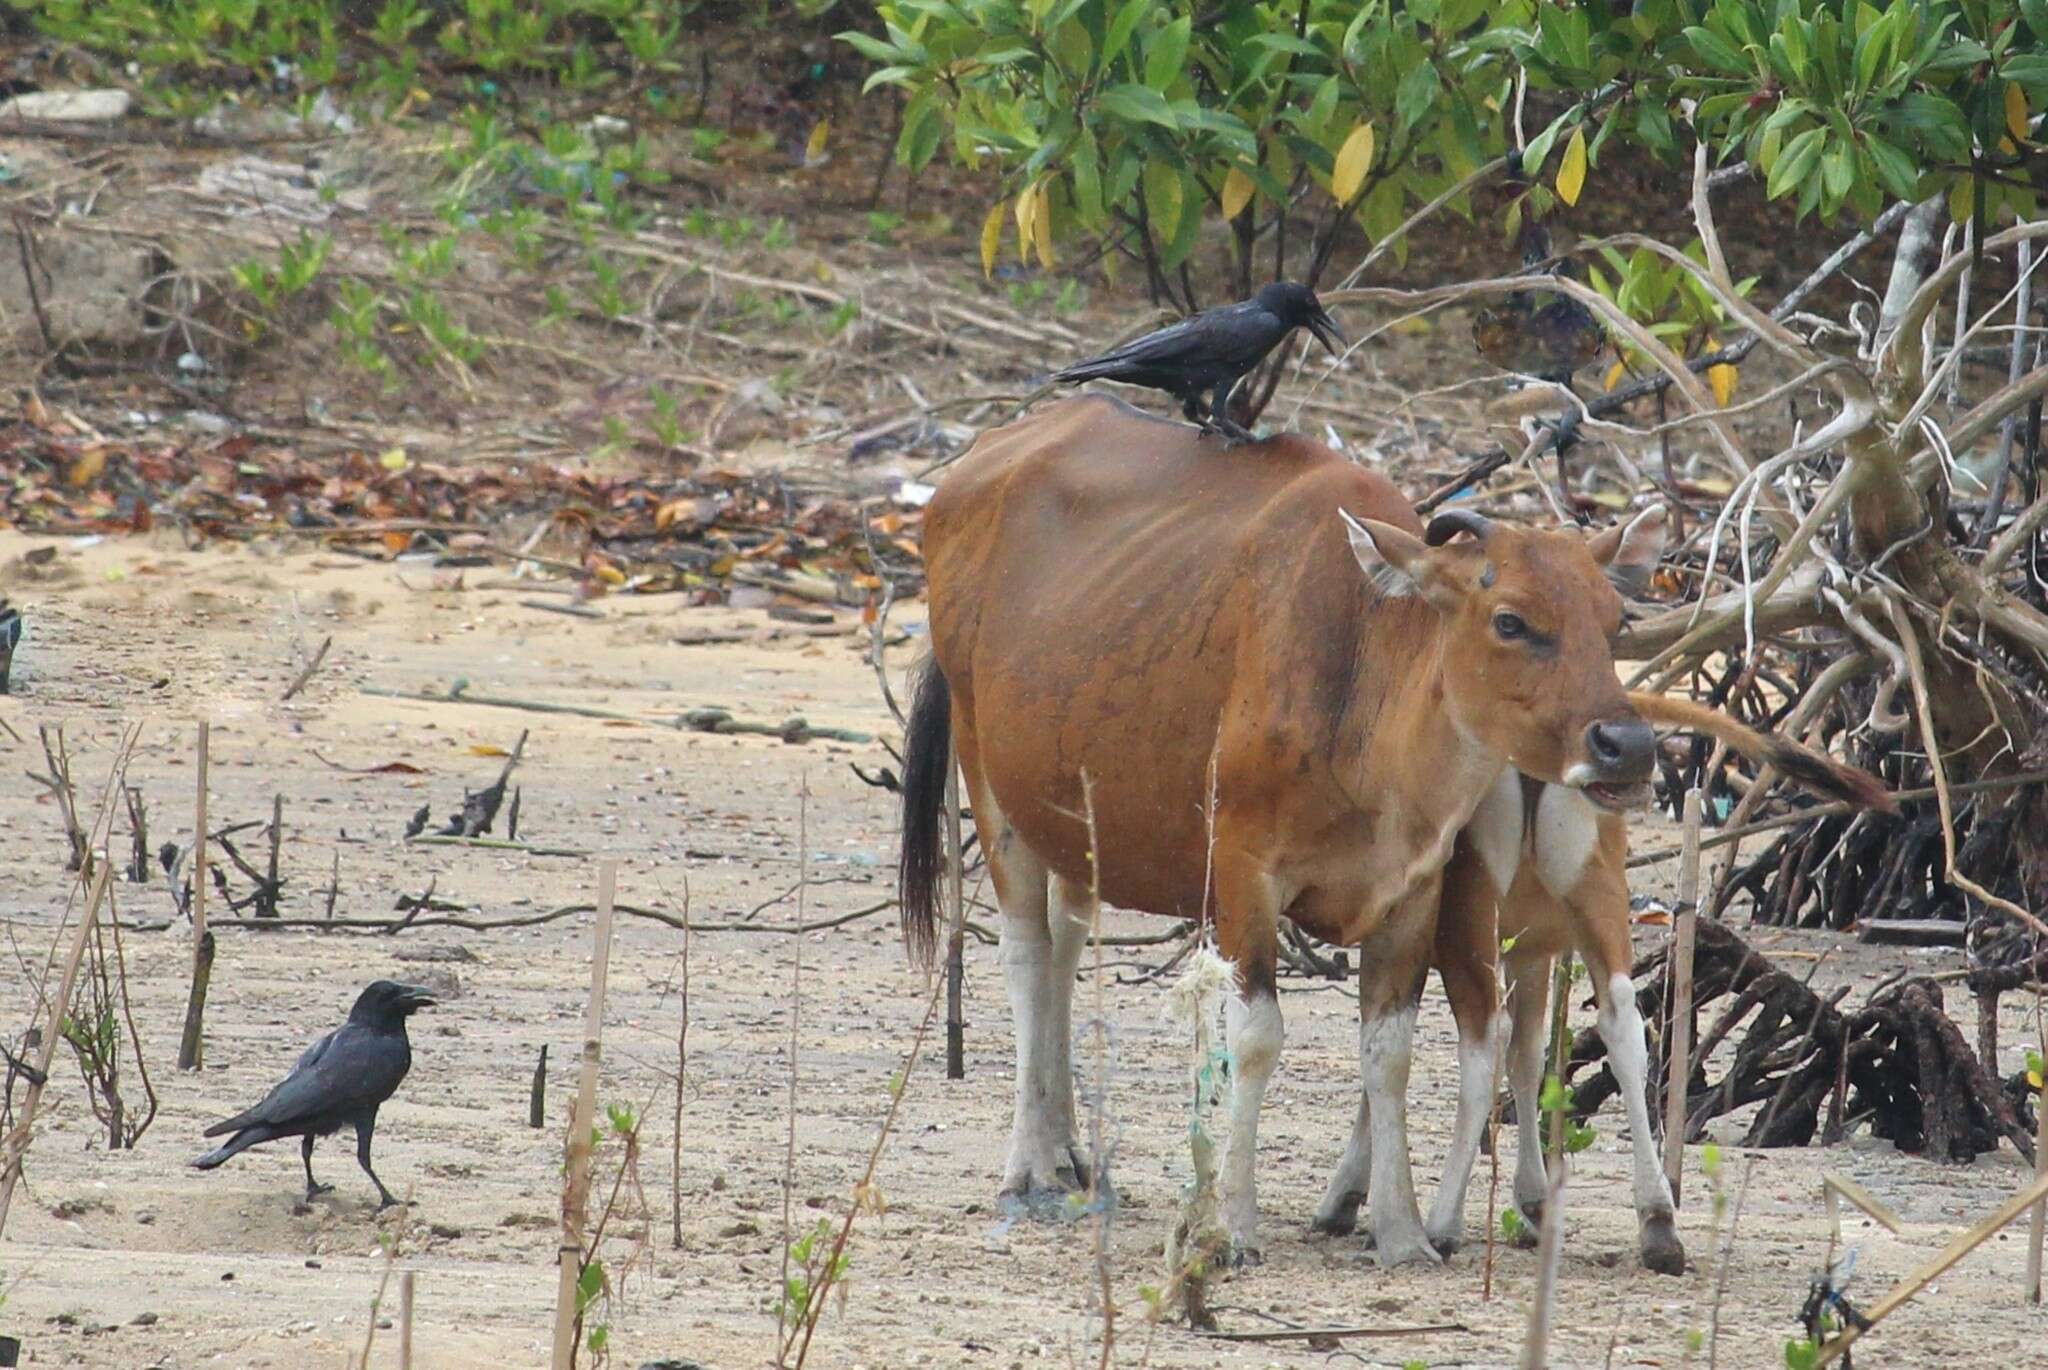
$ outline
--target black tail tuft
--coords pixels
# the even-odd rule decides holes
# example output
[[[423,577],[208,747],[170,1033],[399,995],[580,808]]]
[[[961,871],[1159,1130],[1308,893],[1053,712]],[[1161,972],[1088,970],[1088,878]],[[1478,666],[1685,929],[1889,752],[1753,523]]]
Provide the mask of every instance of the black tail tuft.
[[[1769,746],[1763,758],[1792,780],[1820,794],[1864,808],[1895,814],[1899,811],[1896,800],[1876,777],[1863,770],[1845,765],[1786,738],[1773,736],[1767,739]]]
[[[905,941],[915,961],[927,967],[935,963],[940,880],[944,867],[944,848],[940,829],[951,757],[951,689],[934,656],[920,670],[908,723],[903,756],[901,845],[898,894]]]

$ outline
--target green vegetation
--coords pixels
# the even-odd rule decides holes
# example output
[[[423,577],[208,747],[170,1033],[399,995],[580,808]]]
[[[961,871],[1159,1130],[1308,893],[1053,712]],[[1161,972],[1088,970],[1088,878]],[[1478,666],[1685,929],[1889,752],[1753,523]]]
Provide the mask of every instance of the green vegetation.
[[[1006,191],[984,226],[984,265],[992,266],[1012,218],[1017,248],[1050,267],[1067,242],[1107,234],[1136,246],[1156,292],[1174,294],[1171,274],[1192,254],[1205,219],[1231,223],[1238,281],[1248,286],[1259,253],[1277,276],[1320,279],[1345,219],[1355,217],[1373,243],[1389,243],[1411,213],[1440,197],[1469,214],[1468,188],[1511,153],[1524,179],[1506,212],[1511,237],[1522,214],[1577,200],[1604,156],[1625,153],[1676,163],[1697,135],[1722,163],[1745,157],[1766,174],[1768,193],[1806,214],[1875,216],[1887,198],[1947,194],[1957,218],[2034,214],[2038,191],[2024,158],[2029,112],[2048,102],[2048,1],[1656,0],[1626,7],[1473,0],[1423,0],[1398,6],[1358,0],[1208,4],[1182,0],[896,0],[876,6],[879,32],[851,29],[840,36],[876,65],[868,86],[901,86],[909,98],[897,151],[905,165],[920,169],[946,148],[959,163],[999,171]],[[1276,209],[1321,204],[1321,222],[1309,244],[1289,243]]]

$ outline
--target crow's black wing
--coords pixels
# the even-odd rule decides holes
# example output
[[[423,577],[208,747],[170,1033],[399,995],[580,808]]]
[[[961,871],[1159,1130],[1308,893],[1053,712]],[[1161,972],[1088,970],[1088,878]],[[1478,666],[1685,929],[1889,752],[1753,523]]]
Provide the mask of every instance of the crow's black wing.
[[[1229,365],[1243,361],[1256,362],[1285,331],[1273,317],[1253,302],[1205,312],[1145,335],[1107,353],[1056,372],[1055,380],[1113,378],[1122,371]]]
[[[304,1053],[289,1075],[255,1107],[206,1129],[204,1136],[220,1135],[258,1125],[287,1127],[326,1117],[346,1116],[380,1104],[394,1092],[409,1068],[409,1051],[403,1038],[350,1024],[324,1036]]]

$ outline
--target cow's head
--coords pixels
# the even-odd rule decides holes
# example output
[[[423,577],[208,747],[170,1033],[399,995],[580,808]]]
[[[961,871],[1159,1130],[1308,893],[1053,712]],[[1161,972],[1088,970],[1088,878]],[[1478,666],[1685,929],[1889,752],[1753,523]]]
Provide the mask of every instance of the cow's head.
[[[1609,642],[1621,624],[1622,599],[1616,588],[1639,589],[1662,551],[1664,511],[1654,507],[1631,522],[1589,538],[1574,531],[1543,531],[1502,526],[1464,509],[1438,513],[1421,538],[1385,523],[1343,517],[1358,564],[1384,595],[1419,595],[1443,616],[1442,675],[1446,708],[1461,730],[1528,776],[1576,788],[1602,807],[1627,808],[1647,800],[1655,748],[1654,732],[1631,707],[1617,678]]]

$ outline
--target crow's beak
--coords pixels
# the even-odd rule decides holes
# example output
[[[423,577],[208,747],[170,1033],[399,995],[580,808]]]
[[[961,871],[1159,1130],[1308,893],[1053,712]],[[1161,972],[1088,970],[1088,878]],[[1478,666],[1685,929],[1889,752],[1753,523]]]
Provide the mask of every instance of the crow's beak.
[[[401,1007],[411,1011],[437,1006],[438,1001],[430,990],[422,986],[403,986],[399,1001]]]
[[[1320,340],[1333,356],[1339,356],[1347,344],[1342,333],[1326,311],[1319,309],[1310,317],[1307,327]]]

